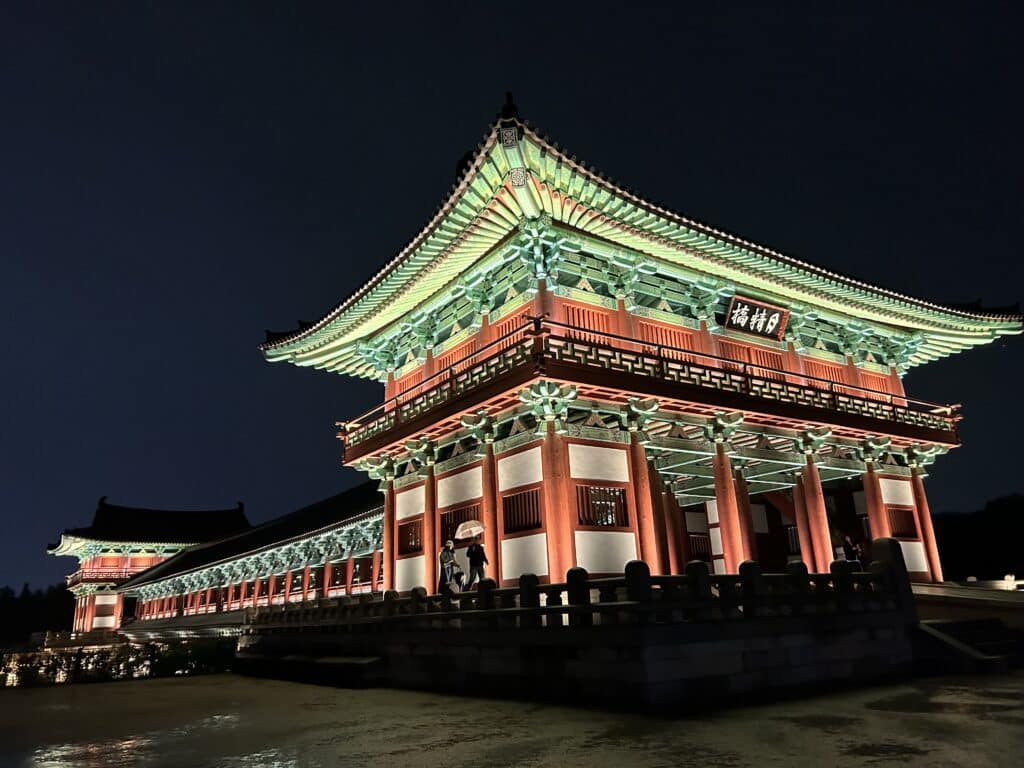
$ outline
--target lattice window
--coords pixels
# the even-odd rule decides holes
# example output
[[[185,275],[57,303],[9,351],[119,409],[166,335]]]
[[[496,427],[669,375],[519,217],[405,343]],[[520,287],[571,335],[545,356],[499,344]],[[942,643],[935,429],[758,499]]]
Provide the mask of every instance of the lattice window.
[[[502,496],[503,529],[506,534],[538,529],[541,527],[540,489],[536,488]]]
[[[584,485],[578,485],[576,489],[577,501],[578,523],[583,526],[616,527],[628,527],[629,523],[625,492],[625,488],[617,487],[607,487]]]
[[[523,327],[528,321],[529,308],[525,308],[498,323],[494,325],[492,337],[495,340],[501,340],[497,345],[498,350],[504,350],[518,343],[527,329]],[[502,338],[509,334],[514,334],[506,338]]]
[[[866,372],[862,370],[860,373],[861,385],[864,389],[869,391],[865,391],[858,393],[863,397],[880,400],[889,400],[888,393],[890,393],[890,382],[888,377],[872,373]]]
[[[421,368],[411,372],[396,382],[395,387],[395,391],[401,403],[408,402],[421,392],[419,385],[423,382],[423,370]]]
[[[888,506],[887,510],[892,536],[900,538],[917,538],[918,534],[914,511],[914,509],[909,507],[900,507]]]
[[[825,381],[810,381],[809,385],[823,389],[828,387],[824,382],[843,383],[844,380],[842,367],[836,364],[805,358],[804,361],[804,370],[807,375]]]
[[[435,362],[435,372],[449,372],[456,374],[461,372],[475,363],[477,358],[472,357],[477,350],[477,341],[474,339],[460,345],[437,358]]]
[[[785,376],[781,372],[784,368],[784,364],[783,355],[779,352],[758,347],[750,347],[750,361],[753,365],[758,366],[751,374],[764,378],[778,380],[784,380]]]
[[[689,543],[689,550],[691,559],[696,560],[710,561],[712,557],[709,534],[700,533],[693,533],[688,535]]]
[[[785,527],[787,539],[787,550],[789,555],[799,555],[801,552],[798,528],[794,525],[790,525]]]
[[[455,540],[455,533],[459,525],[470,520],[480,520],[480,504],[477,503],[448,510],[440,514],[441,524],[442,542],[449,540]]]
[[[742,371],[743,367],[742,363],[747,363],[750,359],[750,348],[746,345],[721,339],[719,339],[717,344],[719,356],[740,363],[723,362],[722,365],[726,370],[737,371]]]
[[[644,346],[644,352],[648,354],[656,354],[660,350],[661,356],[666,358],[693,362],[695,357],[679,350],[696,350],[696,346],[693,333],[686,330],[638,320],[636,324],[640,340],[659,347]]]
[[[398,524],[398,554],[403,555],[414,554],[422,552],[422,519],[408,522]]]
[[[608,343],[606,336],[610,329],[610,319],[607,313],[597,309],[569,304],[565,304],[565,322],[570,328],[565,332],[568,337],[591,343]],[[585,333],[585,329],[598,332],[599,333]]]

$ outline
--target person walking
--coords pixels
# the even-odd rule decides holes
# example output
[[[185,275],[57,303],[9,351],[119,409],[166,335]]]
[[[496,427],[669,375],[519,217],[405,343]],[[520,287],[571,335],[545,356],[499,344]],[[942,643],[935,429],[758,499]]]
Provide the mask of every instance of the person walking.
[[[468,590],[476,581],[482,581],[485,576],[485,567],[489,562],[484,549],[480,542],[480,536],[476,536],[467,549],[466,554],[469,564],[469,577],[464,587]]]

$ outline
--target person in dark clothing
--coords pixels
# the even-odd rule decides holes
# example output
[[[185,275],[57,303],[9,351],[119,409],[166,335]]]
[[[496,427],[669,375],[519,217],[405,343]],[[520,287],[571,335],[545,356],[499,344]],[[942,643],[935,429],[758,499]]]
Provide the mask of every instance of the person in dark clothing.
[[[481,581],[485,576],[485,567],[489,562],[484,549],[480,542],[480,537],[476,536],[465,552],[469,563],[469,576],[465,586],[467,590],[477,581]]]

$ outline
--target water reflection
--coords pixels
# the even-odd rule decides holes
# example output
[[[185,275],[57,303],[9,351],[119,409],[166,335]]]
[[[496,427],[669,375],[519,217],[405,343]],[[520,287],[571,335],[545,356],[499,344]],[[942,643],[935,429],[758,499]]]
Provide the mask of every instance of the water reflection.
[[[54,745],[37,749],[32,753],[29,764],[33,768],[125,768],[132,766],[182,765],[180,754],[184,738],[195,738],[205,731],[221,731],[239,726],[240,716],[236,712],[209,716],[177,727],[142,733],[123,738],[71,744]],[[295,755],[288,756],[278,750],[270,750],[226,759],[213,764],[220,766],[245,766],[249,768],[268,768],[279,766],[286,768],[297,765]]]

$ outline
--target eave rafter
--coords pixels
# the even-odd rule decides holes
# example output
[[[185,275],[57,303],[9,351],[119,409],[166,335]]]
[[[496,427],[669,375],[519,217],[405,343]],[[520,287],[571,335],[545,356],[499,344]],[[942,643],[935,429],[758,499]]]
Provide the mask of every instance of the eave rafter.
[[[417,237],[356,293],[313,326],[261,346],[267,359],[359,375],[373,375],[372,368],[355,356],[357,343],[412,312],[454,285],[457,279],[513,233],[521,220],[545,216],[555,225],[567,227],[657,260],[735,284],[738,290],[759,292],[774,299],[921,334],[923,341],[912,353],[911,364],[921,364],[1021,330],[1021,316],[964,312],[901,295],[815,266],[694,221],[644,200],[569,157],[518,119],[497,122],[485,136],[469,168],[437,213]]]

